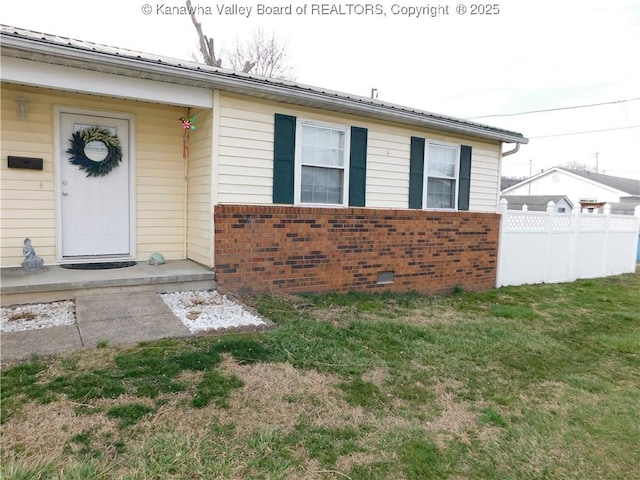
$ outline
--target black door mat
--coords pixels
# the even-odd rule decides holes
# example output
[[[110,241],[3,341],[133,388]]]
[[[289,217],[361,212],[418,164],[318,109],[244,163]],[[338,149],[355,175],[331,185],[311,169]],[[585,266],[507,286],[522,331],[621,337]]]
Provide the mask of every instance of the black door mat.
[[[104,262],[90,263],[68,264],[61,264],[60,268],[83,270],[91,270],[112,269],[129,267],[134,266],[138,263],[134,261],[126,261],[124,262]]]

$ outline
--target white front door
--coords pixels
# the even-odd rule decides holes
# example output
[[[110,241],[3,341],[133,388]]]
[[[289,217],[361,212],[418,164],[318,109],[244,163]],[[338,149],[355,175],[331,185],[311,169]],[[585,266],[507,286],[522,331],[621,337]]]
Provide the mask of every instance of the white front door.
[[[127,257],[131,255],[131,210],[129,136],[129,120],[73,113],[60,113],[60,172],[58,189],[60,205],[60,220],[61,232],[59,236],[62,258],[83,257],[91,258],[104,257]],[[94,127],[105,129],[112,135],[117,135],[121,145],[122,159],[112,170],[102,176],[87,176],[87,171],[70,162],[72,155],[66,151],[72,147],[72,134]],[[108,152],[104,143],[95,141],[87,144],[83,150],[87,158],[97,162],[104,160]]]

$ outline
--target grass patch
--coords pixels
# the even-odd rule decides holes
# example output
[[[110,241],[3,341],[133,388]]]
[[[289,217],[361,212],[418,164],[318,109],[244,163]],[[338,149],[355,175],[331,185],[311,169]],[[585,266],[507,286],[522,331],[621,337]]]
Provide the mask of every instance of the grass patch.
[[[511,319],[528,320],[537,318],[538,314],[530,306],[514,305],[503,305],[499,304],[491,306],[490,311],[491,314],[497,317]]]
[[[622,334],[617,332],[613,332],[598,336],[598,340],[605,348],[617,351],[617,352],[635,355],[640,355],[640,328],[637,328],[630,332]]]
[[[48,461],[34,467],[33,466],[12,464],[0,466],[0,478],[4,478],[15,480],[49,479],[68,480],[84,480],[88,479],[97,480],[112,480],[116,474],[115,469],[109,467],[105,467],[94,461],[91,460],[80,463],[76,463],[68,467],[62,467],[56,462],[52,461]]]
[[[387,292],[374,294],[359,292],[352,292],[345,294],[334,294],[312,295],[307,296],[316,306],[324,308],[330,308],[334,306],[347,306],[352,308],[359,313],[369,313],[388,314],[394,312],[398,312],[404,309],[413,307],[423,300],[423,296],[415,292],[401,293]]]
[[[292,440],[300,443],[305,449],[307,455],[318,462],[322,468],[329,469],[335,469],[339,458],[365,450],[357,443],[362,437],[362,433],[353,429],[347,428],[334,429],[322,427],[314,427],[303,423],[296,426],[295,432],[291,435]]]
[[[224,375],[216,370],[211,370],[206,372],[202,380],[197,386],[197,392],[191,404],[196,408],[202,408],[209,404],[210,401],[215,399],[216,405],[222,408],[230,408],[228,398],[231,391],[235,389],[243,386],[243,382],[233,375],[229,376]]]
[[[94,458],[98,459],[102,457],[102,451],[98,448],[94,447],[95,433],[91,430],[87,430],[70,437],[65,446],[64,453],[77,456],[84,460]]]
[[[489,406],[482,409],[482,414],[479,421],[486,423],[494,425],[503,428],[507,426],[507,423],[500,413],[493,408]]]
[[[2,370],[2,478],[126,478],[131,480],[151,478],[343,479],[506,478],[530,479],[553,478],[609,479],[636,478],[640,437],[640,274],[559,284],[501,288],[486,292],[458,292],[451,296],[425,297],[415,294],[351,294],[296,297],[271,295],[255,299],[255,308],[278,326],[260,334],[238,334],[143,343],[133,347],[110,347],[7,366]]]
[[[405,478],[409,480],[418,480],[430,478],[445,478],[448,474],[449,470],[446,459],[438,446],[434,443],[424,439],[415,439],[404,444],[400,450],[400,456],[403,470],[405,474]]]
[[[378,408],[385,405],[384,401],[385,399],[379,387],[371,382],[364,381],[359,378],[355,378],[350,381],[339,384],[339,386],[345,393],[345,399],[350,405],[361,406],[368,408]]]
[[[120,405],[109,408],[106,412],[106,417],[118,419],[119,423],[119,428],[124,428],[136,424],[138,421],[155,413],[156,409],[147,405],[136,403],[132,403],[130,404]]]
[[[116,398],[122,395],[126,392],[126,388],[122,381],[122,376],[117,372],[106,369],[99,369],[71,376],[62,376],[57,378],[45,385],[45,387],[52,392],[66,394],[68,398],[82,402],[86,402],[94,399],[103,398]]]

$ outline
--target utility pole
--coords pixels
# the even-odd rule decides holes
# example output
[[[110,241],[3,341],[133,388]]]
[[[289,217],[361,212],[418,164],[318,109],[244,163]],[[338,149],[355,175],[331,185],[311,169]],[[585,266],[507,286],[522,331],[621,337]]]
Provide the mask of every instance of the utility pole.
[[[529,179],[531,179],[532,175],[532,159],[530,159],[529,162],[530,166]],[[531,181],[529,181],[528,184],[528,194],[531,195]]]
[[[599,173],[599,152],[596,152],[594,153],[596,166],[595,168],[595,172],[598,173]]]

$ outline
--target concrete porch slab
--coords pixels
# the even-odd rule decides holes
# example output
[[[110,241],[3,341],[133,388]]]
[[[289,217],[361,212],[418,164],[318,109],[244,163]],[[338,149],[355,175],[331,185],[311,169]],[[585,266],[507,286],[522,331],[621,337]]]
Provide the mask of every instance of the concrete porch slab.
[[[216,289],[215,274],[211,269],[189,260],[170,260],[163,265],[153,266],[141,261],[135,266],[117,269],[97,270],[78,270],[64,269],[57,265],[47,266],[44,271],[29,273],[18,267],[0,269],[1,305],[6,305],[44,302],[71,299],[85,295],[97,295],[107,293],[121,293],[135,291],[154,291],[160,293],[182,290]]]

